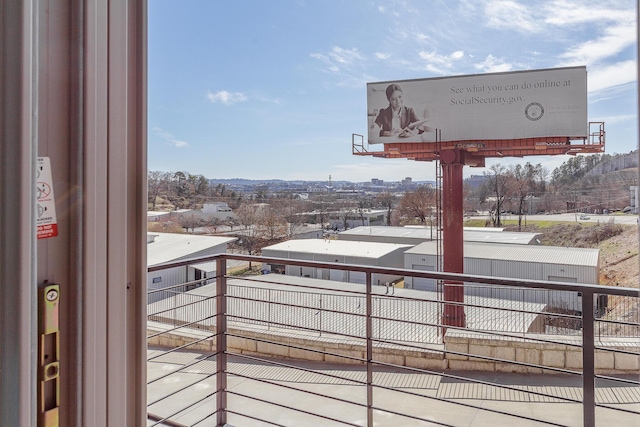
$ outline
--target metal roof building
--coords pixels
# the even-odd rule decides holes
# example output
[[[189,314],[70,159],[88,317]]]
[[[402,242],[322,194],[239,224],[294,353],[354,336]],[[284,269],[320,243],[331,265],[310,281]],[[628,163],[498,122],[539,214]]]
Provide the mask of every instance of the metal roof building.
[[[534,245],[515,245],[469,242],[464,243],[464,273],[486,276],[540,280],[558,281],[588,284],[599,284],[599,249],[583,248],[569,248]],[[553,293],[531,290],[513,289],[466,283],[465,294],[471,294],[510,299],[524,299],[528,301],[541,302],[571,310],[580,310],[578,296],[572,292],[557,291]],[[437,241],[423,243],[405,252],[405,268],[426,271],[435,271],[437,264]],[[436,290],[435,280],[406,277],[405,286],[413,289]]]
[[[262,255],[266,257],[273,257],[324,262],[353,264],[397,268],[402,268],[404,264],[404,252],[412,247],[407,245],[389,243],[312,239],[304,240],[291,240],[263,248]],[[288,275],[356,283],[365,283],[365,272],[350,272],[339,270],[291,266],[265,265],[265,269],[282,272]],[[400,276],[373,274],[372,279],[373,284],[382,284],[400,279]]]
[[[147,244],[147,266],[151,267],[175,261],[188,260],[226,252],[228,243],[238,240],[233,237],[205,236],[201,235],[170,233],[148,233]],[[166,288],[194,280],[215,276],[215,262],[193,264],[186,267],[176,267],[147,273],[147,290]],[[165,298],[170,294],[164,291],[151,293],[149,297],[149,302]]]
[[[378,242],[393,243],[417,245],[426,241],[437,239],[437,229],[430,227],[403,227],[381,226],[364,226],[343,231],[337,235],[340,240]],[[507,232],[490,228],[470,227],[465,227],[463,231],[463,241],[470,242],[503,243],[507,244],[528,245],[540,245],[542,234],[538,233],[516,232]]]

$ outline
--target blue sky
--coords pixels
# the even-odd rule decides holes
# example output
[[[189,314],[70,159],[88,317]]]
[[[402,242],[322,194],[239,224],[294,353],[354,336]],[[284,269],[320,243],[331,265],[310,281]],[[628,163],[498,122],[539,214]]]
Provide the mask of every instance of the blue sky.
[[[638,145],[637,86],[637,51],[636,0],[402,0],[197,0],[150,0],[149,4],[148,111],[148,165],[150,170],[183,171],[212,178],[328,180],[370,181],[372,177],[394,182],[410,176],[414,181],[433,180],[436,172],[432,163],[353,156],[351,152],[351,133],[367,134],[366,82],[372,82],[585,65],[588,73],[588,120],[605,122],[607,132],[606,153],[630,152]],[[491,160],[486,164],[541,163],[551,171],[567,159],[562,156]],[[464,175],[481,174],[484,169],[465,167]]]

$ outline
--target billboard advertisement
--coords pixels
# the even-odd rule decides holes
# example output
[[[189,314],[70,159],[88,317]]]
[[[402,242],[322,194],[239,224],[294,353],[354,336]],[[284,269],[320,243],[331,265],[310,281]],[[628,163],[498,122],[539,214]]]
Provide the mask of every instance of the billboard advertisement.
[[[367,83],[368,130],[368,143],[435,142],[435,130],[440,129],[442,141],[463,141],[517,139],[540,137],[586,137],[588,133],[587,110],[587,85],[586,66],[471,75],[413,80]]]

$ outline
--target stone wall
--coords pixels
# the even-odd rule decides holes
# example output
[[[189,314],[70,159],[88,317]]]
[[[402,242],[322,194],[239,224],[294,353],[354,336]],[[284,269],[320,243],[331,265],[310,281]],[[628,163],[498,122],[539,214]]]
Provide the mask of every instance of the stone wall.
[[[581,338],[573,336],[526,334],[527,339],[466,332],[448,331],[443,344],[418,346],[411,348],[401,345],[375,344],[373,351],[373,361],[423,369],[436,369],[534,373],[558,373],[553,368],[576,371],[582,371],[582,359]],[[363,364],[366,357],[366,341],[327,335],[321,336],[274,329],[230,329],[228,331],[227,346],[230,353],[332,363]],[[596,346],[604,349],[596,351],[595,360],[596,373],[605,375],[620,374],[640,374],[640,357],[611,350],[621,350],[640,353],[640,340],[636,338],[603,338],[596,341]],[[149,345],[173,348],[192,343],[187,349],[213,353],[216,348],[214,331],[186,329],[166,332],[149,339]],[[148,322],[148,334],[152,335],[169,328],[155,322]],[[541,339],[555,343],[535,342],[529,339]]]

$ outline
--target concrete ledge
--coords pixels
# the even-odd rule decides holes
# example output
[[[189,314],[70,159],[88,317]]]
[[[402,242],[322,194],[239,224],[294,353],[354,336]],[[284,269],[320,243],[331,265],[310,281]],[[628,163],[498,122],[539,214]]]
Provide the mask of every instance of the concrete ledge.
[[[556,335],[528,334],[518,337],[506,337],[472,332],[456,331],[448,331],[444,338],[446,358],[450,369],[478,370],[482,364],[489,370],[504,372],[537,373],[545,372],[550,373],[556,372],[544,368],[554,368],[581,371],[583,364],[582,349],[574,345],[581,345],[581,337]],[[595,366],[597,374],[640,374],[640,356],[617,352],[616,350],[640,352],[640,338],[600,338],[595,345],[608,350],[595,350]],[[492,363],[480,357],[473,357],[478,356],[501,359]],[[539,367],[531,367],[514,364],[508,362],[518,362]],[[538,339],[557,342],[551,343],[534,341]],[[452,354],[447,351],[465,354]],[[470,363],[458,363],[466,360]]]
[[[410,343],[411,348],[399,343],[376,343],[373,349],[373,361],[422,369],[442,370],[446,369],[461,370],[529,373],[555,372],[544,368],[552,368],[582,371],[582,350],[574,345],[582,343],[580,337],[570,336],[530,334],[515,338],[460,331],[448,331],[444,338],[444,345],[432,345],[419,348],[417,343]],[[283,329],[251,328],[240,328],[234,327],[230,329],[227,344],[229,351],[240,354],[348,364],[363,364],[366,356],[366,343],[364,339],[348,339],[334,335],[317,335]],[[640,374],[640,356],[615,351],[640,352],[640,339],[625,339],[599,339],[596,345],[610,350],[597,350],[595,356],[596,374]],[[210,336],[216,331],[183,328],[164,333],[149,339],[148,344],[170,348],[189,345],[194,349],[211,352],[216,350],[215,337]],[[149,335],[169,330],[174,327],[156,322],[148,322]],[[554,343],[536,342],[535,339],[554,340]],[[528,364],[536,367],[517,365],[512,362]],[[487,360],[483,358],[494,358],[499,360]]]

